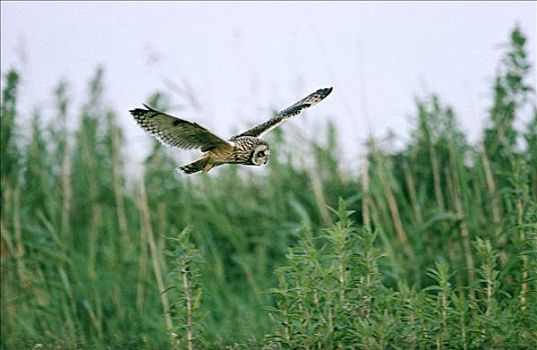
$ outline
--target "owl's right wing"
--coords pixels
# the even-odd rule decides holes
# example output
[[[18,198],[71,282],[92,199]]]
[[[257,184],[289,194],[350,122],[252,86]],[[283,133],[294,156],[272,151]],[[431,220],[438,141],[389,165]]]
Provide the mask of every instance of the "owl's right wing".
[[[332,87],[328,88],[323,88],[316,91],[281,111],[269,120],[233,137],[232,139],[244,136],[260,137],[267,133],[284,122],[302,113],[302,111],[317,104],[329,95],[332,91]]]
[[[177,147],[184,149],[200,149],[204,152],[217,147],[233,147],[232,143],[224,140],[198,124],[186,121],[158,111],[144,104],[145,109],[137,108],[130,111],[137,123],[146,131],[158,140],[165,145]]]

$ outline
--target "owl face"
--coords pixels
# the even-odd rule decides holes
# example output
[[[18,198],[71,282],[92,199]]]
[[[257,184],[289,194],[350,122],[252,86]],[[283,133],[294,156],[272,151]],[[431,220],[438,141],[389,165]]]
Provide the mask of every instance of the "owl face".
[[[270,150],[268,144],[262,143],[258,145],[257,145],[253,151],[250,159],[252,164],[258,166],[262,165],[267,163],[270,153]]]

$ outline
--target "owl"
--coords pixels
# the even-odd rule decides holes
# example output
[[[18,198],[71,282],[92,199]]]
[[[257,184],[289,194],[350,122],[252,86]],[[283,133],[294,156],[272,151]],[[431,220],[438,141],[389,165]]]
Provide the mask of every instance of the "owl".
[[[200,171],[207,172],[216,166],[224,164],[237,164],[259,166],[266,164],[269,158],[270,152],[269,144],[262,140],[261,137],[284,122],[300,114],[304,110],[318,103],[328,96],[333,91],[331,87],[318,90],[281,111],[267,121],[228,139],[221,138],[202,126],[158,111],[144,104],[145,109],[137,108],[130,111],[136,122],[145,130],[165,145],[186,149],[200,149],[203,153],[201,157],[192,163],[182,166],[176,169],[188,174],[196,173]]]

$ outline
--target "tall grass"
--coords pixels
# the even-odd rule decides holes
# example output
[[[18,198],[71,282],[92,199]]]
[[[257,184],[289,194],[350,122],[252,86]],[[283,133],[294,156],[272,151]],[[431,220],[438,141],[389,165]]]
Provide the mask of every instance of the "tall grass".
[[[123,155],[127,148],[115,113],[103,103],[104,75],[100,68],[89,84],[87,101],[78,112],[71,105],[68,83],[60,82],[54,92],[56,114],[20,116],[17,100],[21,80],[15,69],[5,73],[1,112],[1,195],[2,349],[27,348],[128,348],[135,349],[264,348],[269,349],[394,348],[415,349],[536,348],[537,194],[537,115],[535,93],[529,84],[530,64],[526,55],[524,34],[514,28],[491,90],[492,104],[482,139],[476,146],[469,143],[458,127],[454,110],[436,96],[416,101],[415,121],[409,143],[395,151],[388,140],[368,139],[364,170],[358,177],[342,169],[335,128],[328,126],[326,136],[306,141],[307,153],[296,155],[281,128],[269,136],[273,151],[266,172],[229,166],[214,174],[191,177],[173,175],[176,165],[164,148],[155,142],[144,164],[144,176],[129,182]],[[149,98],[151,104],[167,110],[170,98],[158,92]],[[524,113],[532,113],[526,129],[517,131],[513,123]],[[67,127],[67,120],[81,121],[73,133]]]

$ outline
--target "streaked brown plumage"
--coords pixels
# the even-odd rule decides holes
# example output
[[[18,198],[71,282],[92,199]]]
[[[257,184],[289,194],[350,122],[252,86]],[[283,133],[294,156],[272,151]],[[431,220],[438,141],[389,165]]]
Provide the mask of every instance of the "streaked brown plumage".
[[[300,114],[303,110],[312,106],[321,101],[331,93],[332,88],[320,89],[278,113],[266,122],[252,128],[227,140],[222,139],[205,128],[199,125],[158,111],[144,104],[145,109],[137,108],[130,111],[137,123],[145,130],[165,145],[188,149],[198,148],[204,153],[201,158],[189,164],[178,168],[188,174],[200,171],[207,172],[215,166],[223,164],[238,164],[259,166],[267,163],[270,153],[270,149],[268,144],[259,138],[287,120]]]

